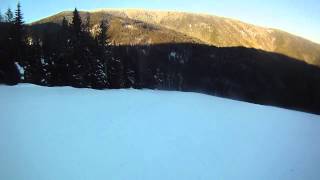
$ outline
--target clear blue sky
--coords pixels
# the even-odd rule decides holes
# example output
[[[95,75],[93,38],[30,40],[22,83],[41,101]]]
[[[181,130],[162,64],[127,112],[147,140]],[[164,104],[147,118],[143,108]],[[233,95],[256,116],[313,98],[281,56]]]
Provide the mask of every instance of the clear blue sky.
[[[140,8],[149,9],[172,10],[207,13],[241,20],[250,23],[263,26],[281,29],[304,37],[320,44],[320,0],[20,0],[26,21],[29,22],[51,15],[64,10],[71,10],[75,7],[81,10],[90,10],[100,8]],[[0,0],[0,9],[2,13],[9,7],[14,8],[17,0]]]

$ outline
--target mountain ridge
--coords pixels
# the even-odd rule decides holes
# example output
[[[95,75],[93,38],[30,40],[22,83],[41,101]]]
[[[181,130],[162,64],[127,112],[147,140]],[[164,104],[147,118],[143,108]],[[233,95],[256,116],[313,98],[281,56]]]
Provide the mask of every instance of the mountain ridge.
[[[314,41],[308,38],[301,35],[296,34],[292,32],[287,31],[280,28],[276,28],[262,25],[259,25],[234,18],[216,15],[208,13],[194,12],[183,11],[175,10],[162,10],[154,9],[134,8],[99,8],[97,9],[92,10],[88,10],[84,9],[80,11],[84,12],[93,13],[105,11],[105,12],[112,11],[139,11],[158,12],[171,12],[188,14],[193,15],[207,16],[212,17],[227,19],[238,22],[247,24],[253,26],[270,30],[270,31],[277,30],[275,31],[280,31],[303,39],[317,45],[320,45],[320,43]],[[60,14],[69,13],[73,11],[71,10],[64,10],[66,11],[61,11],[48,16],[43,18],[42,19],[33,21],[29,23],[30,25],[35,24],[44,19],[49,18],[56,15]]]
[[[176,36],[179,43],[184,42],[190,42],[203,43],[220,47],[237,47],[241,46],[249,48],[253,48],[271,52],[279,53],[293,58],[301,60],[314,65],[320,66],[320,45],[302,37],[280,30],[273,28],[267,28],[246,23],[239,20],[206,14],[194,13],[175,11],[150,10],[138,9],[110,9],[100,9],[89,11],[82,11],[83,16],[88,13],[95,18],[93,24],[97,24],[98,21],[108,18],[110,19],[120,18],[117,28],[122,29],[126,33],[114,31],[115,36],[114,41],[120,44],[131,43],[136,44],[147,43],[169,43]],[[155,26],[160,27],[161,31],[152,33],[146,29],[142,30],[138,27],[140,33],[134,33],[126,27],[131,27],[138,21],[149,26]],[[55,21],[59,23],[63,16],[71,16],[71,11],[64,11],[57,14],[33,23],[36,24]],[[140,42],[135,41],[133,36],[124,42],[122,36],[126,36],[131,34],[137,38],[142,38],[150,39]],[[172,36],[170,39],[165,36]],[[165,37],[167,40],[160,40]],[[56,21],[51,19],[56,17]]]
[[[181,13],[186,14],[203,16],[227,19],[230,20],[235,21],[257,27],[270,30],[281,31],[285,33],[298,37],[315,44],[320,46],[320,42],[316,42],[308,38],[301,35],[296,34],[292,32],[284,30],[280,28],[275,28],[270,26],[260,25],[256,25],[258,24],[248,22],[244,20],[241,20],[234,18],[223,16],[208,13],[194,12],[185,11],[175,10],[164,10],[154,9],[136,8],[97,8],[99,9],[89,10],[83,10],[83,11],[92,13],[104,11],[106,12],[111,11],[139,11],[156,12],[160,12],[158,13],[165,12]],[[61,11],[64,12],[68,12],[66,11]]]
[[[250,48],[254,48],[272,52],[280,53],[295,58],[303,60],[311,64],[319,65],[320,61],[320,45],[300,37],[281,30],[266,28],[242,22],[242,21],[221,17],[209,15],[176,12],[156,11],[130,10],[125,10],[121,11],[112,11],[115,12],[119,12],[126,15],[130,18],[140,20],[148,23],[161,25],[164,27],[178,31],[193,37],[195,37],[207,43],[207,44],[219,47],[227,47],[242,46]]]

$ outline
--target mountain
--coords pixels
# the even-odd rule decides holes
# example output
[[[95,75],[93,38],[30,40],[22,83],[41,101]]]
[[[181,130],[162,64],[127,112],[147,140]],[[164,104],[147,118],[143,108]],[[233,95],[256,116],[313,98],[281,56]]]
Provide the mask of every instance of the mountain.
[[[94,35],[97,28],[102,20],[107,20],[110,25],[110,28],[108,34],[110,36],[112,44],[123,45],[141,45],[152,44],[175,43],[190,43],[205,44],[197,38],[189,36],[177,31],[154,24],[147,23],[142,21],[129,18],[121,16],[114,15],[109,13],[101,12],[96,12],[94,13],[90,13],[91,27],[91,31]],[[64,16],[71,24],[72,18],[72,12],[66,11],[68,12],[62,12],[58,14],[41,20],[33,23],[32,24],[33,27],[47,28],[47,25],[60,24]],[[85,21],[89,14],[89,12],[81,12],[80,14],[82,17],[83,21]]]
[[[156,11],[125,9],[121,10],[113,9],[106,9],[88,12],[82,12],[83,18],[90,12],[93,26],[103,19],[109,19],[111,23],[110,35],[115,43],[122,44],[151,44],[185,42],[189,42],[202,43],[219,47],[230,47],[241,46],[251,48],[260,49],[265,51],[277,53],[301,60],[314,65],[320,66],[320,45],[299,37],[280,30],[260,27],[235,20],[216,16],[201,14],[195,14],[182,12]],[[56,15],[44,19],[32,24],[40,24],[52,22],[60,23],[63,16],[71,18],[72,12],[63,12]]]

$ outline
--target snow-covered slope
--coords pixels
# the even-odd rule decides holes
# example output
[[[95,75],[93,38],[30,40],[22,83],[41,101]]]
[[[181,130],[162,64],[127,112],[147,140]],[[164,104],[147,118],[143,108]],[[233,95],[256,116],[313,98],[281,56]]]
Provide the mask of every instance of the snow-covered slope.
[[[22,84],[14,87],[0,86],[0,180],[142,180],[294,180],[320,180],[320,120],[319,116],[276,108],[256,105],[193,93],[170,92],[146,90],[111,90],[99,91],[84,89],[76,89],[67,87],[55,88],[40,87],[26,84]]]

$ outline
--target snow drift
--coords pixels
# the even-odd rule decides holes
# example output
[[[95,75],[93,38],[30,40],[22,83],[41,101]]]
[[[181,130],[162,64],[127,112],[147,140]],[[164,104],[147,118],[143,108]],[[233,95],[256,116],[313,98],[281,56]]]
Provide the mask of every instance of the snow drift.
[[[0,86],[0,180],[97,180],[101,179],[118,180],[209,180],[217,179],[230,180],[238,179],[247,180],[316,180],[320,179],[320,145],[319,141],[320,133],[320,117],[315,115],[276,108],[246,103],[193,93],[170,92],[146,90],[110,90],[100,91],[85,89],[76,89],[67,87],[53,88],[41,87],[25,84],[12,87]]]

